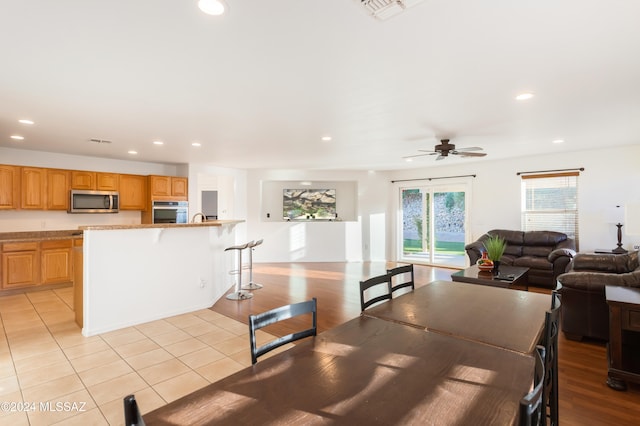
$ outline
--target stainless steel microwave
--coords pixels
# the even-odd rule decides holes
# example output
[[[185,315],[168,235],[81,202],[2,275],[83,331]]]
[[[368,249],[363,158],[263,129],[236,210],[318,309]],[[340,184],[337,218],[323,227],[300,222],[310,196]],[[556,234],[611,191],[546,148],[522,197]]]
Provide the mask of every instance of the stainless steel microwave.
[[[70,203],[68,213],[118,213],[119,209],[119,193],[116,191],[99,191],[77,190],[70,190]]]

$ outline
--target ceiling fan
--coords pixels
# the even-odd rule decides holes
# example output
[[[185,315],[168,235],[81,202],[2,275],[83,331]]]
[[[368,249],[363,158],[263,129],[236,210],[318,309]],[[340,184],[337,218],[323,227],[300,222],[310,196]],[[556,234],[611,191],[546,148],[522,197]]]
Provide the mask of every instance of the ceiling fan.
[[[436,145],[433,151],[417,150],[425,153],[402,157],[405,159],[429,155],[438,155],[437,160],[442,160],[450,155],[457,155],[463,157],[479,157],[486,156],[486,153],[472,152],[473,151],[479,151],[484,149],[480,147],[468,147],[456,149],[455,145],[450,143],[450,139],[442,139],[440,144]]]

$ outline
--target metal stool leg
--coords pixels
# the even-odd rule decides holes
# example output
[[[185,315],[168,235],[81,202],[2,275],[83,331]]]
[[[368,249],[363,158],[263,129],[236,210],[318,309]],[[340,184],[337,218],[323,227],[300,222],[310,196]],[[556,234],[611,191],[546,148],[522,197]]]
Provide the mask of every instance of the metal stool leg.
[[[235,285],[235,291],[226,295],[226,298],[230,300],[244,300],[252,298],[253,294],[249,292],[245,291],[241,289],[242,283],[242,250],[248,247],[246,243],[245,245],[241,246],[236,246],[225,249],[225,251],[233,250],[237,250],[238,254],[238,270],[231,270],[229,273],[232,275],[237,275],[237,279]]]
[[[248,266],[249,272],[249,284],[241,287],[242,289],[247,290],[256,290],[264,287],[260,284],[253,282],[252,265],[252,254],[255,247],[256,246],[262,243],[262,239],[258,241],[249,243],[248,245],[249,251],[249,262]]]

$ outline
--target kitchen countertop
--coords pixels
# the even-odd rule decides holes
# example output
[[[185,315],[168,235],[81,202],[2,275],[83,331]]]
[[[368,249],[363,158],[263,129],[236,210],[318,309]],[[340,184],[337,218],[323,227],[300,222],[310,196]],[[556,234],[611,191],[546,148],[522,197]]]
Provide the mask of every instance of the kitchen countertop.
[[[158,228],[174,228],[223,226],[236,224],[244,222],[244,220],[212,220],[204,222],[181,224],[142,224],[120,225],[79,226],[78,229],[72,230],[33,231],[11,232],[0,232],[0,243],[6,243],[28,241],[35,241],[50,240],[83,238],[83,231],[88,230],[112,230],[135,229]]]
[[[67,230],[45,231],[36,231],[10,232],[0,233],[0,243],[31,241],[50,240],[82,238],[84,233],[80,230],[76,229],[77,230]]]
[[[203,222],[180,224],[142,224],[120,225],[110,225],[88,226],[80,226],[79,230],[115,230],[136,229],[159,228],[176,228],[199,227],[224,226],[229,225],[233,225],[244,222],[244,220],[211,220]]]

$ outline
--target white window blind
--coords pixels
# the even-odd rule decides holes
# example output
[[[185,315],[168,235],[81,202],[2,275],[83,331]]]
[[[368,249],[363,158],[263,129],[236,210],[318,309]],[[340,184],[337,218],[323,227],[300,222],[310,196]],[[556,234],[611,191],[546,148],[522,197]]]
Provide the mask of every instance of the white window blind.
[[[561,232],[574,239],[577,246],[578,242],[578,182],[579,172],[565,172],[561,173],[526,175],[521,176],[522,180],[522,231],[529,231],[540,230]]]

